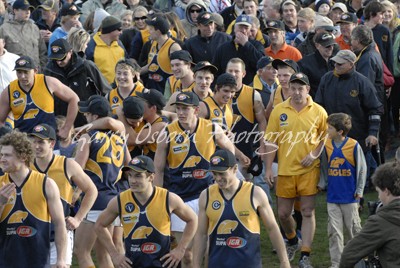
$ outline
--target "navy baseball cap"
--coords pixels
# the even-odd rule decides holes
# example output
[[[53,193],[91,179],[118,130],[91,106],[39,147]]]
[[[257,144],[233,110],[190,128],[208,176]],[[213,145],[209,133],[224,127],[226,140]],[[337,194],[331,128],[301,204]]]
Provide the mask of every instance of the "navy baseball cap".
[[[61,9],[60,14],[60,16],[69,16],[67,15],[73,16],[77,15],[82,14],[82,13],[78,7],[73,3],[69,4],[64,4]]]
[[[225,73],[218,76],[218,77],[216,81],[216,85],[222,86],[223,85],[234,85],[236,88],[237,84],[235,77],[231,74],[229,73]]]
[[[193,60],[192,57],[188,51],[184,50],[180,50],[176,51],[175,50],[172,54],[171,52],[170,59],[171,61],[175,59],[181,60],[189,63],[193,64]]]
[[[235,166],[236,164],[236,159],[234,155],[231,151],[221,149],[219,150],[218,150],[211,156],[210,161],[210,171],[221,172],[225,171],[230,168]]]
[[[137,172],[146,172],[155,173],[154,163],[152,159],[146,156],[142,155],[134,157],[131,161],[130,161],[128,165],[123,167],[122,170],[122,171],[126,171],[133,170]]]
[[[34,61],[31,57],[27,56],[21,56],[20,58],[16,60],[14,70],[29,70],[34,69],[37,67]]]
[[[147,101],[150,105],[154,105],[156,106],[158,110],[162,110],[165,106],[166,105],[166,101],[164,95],[159,91],[155,89],[149,89],[145,88],[141,91],[143,92],[136,92],[136,96]]]
[[[24,0],[18,0],[14,2],[12,7],[14,8],[12,9],[17,9],[26,10],[30,9],[32,11],[34,10],[34,6],[33,6],[28,2],[30,1]]]
[[[160,34],[167,34],[170,28],[170,24],[169,24],[168,20],[160,16],[156,16],[150,20],[147,20],[145,21],[147,25],[153,26],[156,29],[154,30],[158,30],[162,33]]]
[[[210,63],[211,62],[205,61],[199,61],[195,66],[193,70],[195,74],[197,71],[204,70],[209,70],[212,74],[216,75],[218,71],[218,68]]]
[[[29,136],[35,136],[42,139],[56,140],[56,133],[54,129],[54,128],[47,124],[40,124],[35,126]]]
[[[126,118],[131,119],[139,119],[143,117],[144,111],[144,105],[143,101],[139,98],[132,96],[130,96],[125,99],[124,98],[122,109],[124,114]]]
[[[90,98],[86,101],[79,101],[78,104],[79,108],[79,112],[84,113],[89,113],[104,117],[109,115],[111,111],[110,105],[109,102],[103,97],[99,96],[97,97]]]
[[[195,93],[191,92],[180,92],[176,97],[176,101],[170,105],[181,104],[189,106],[199,106],[199,99],[197,95]]]
[[[68,52],[72,50],[71,46],[70,45],[66,39],[62,38],[55,40],[50,46],[50,50],[51,52],[49,56],[49,59],[54,60],[63,60],[66,56]]]
[[[285,31],[285,26],[283,22],[279,20],[268,20],[266,23],[266,28],[265,28],[266,30],[271,29],[279,30],[281,31]]]
[[[238,25],[245,25],[251,27],[252,27],[252,20],[250,16],[242,14],[243,15],[238,16],[236,19],[235,24]]]
[[[275,59],[274,61],[273,59],[272,66],[276,69],[278,69],[278,67],[284,65],[282,66],[287,66],[291,68],[296,72],[299,72],[299,67],[297,63],[295,61],[288,59],[280,60],[282,59]]]
[[[303,73],[300,72],[298,73],[293,74],[290,78],[290,82],[300,82],[306,85],[310,85],[308,77]]]
[[[267,66],[267,65],[271,65],[274,59],[272,57],[268,56],[265,56],[261,57],[258,61],[256,66],[257,70],[261,69]]]

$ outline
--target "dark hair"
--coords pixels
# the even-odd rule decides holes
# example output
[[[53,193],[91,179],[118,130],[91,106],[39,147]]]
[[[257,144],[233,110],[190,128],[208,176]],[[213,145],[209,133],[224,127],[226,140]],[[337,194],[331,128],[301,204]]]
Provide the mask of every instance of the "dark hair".
[[[377,168],[372,176],[372,182],[374,186],[379,188],[379,189],[383,190],[387,189],[393,196],[400,196],[400,167],[399,163],[395,162],[391,162],[383,164]]]
[[[378,12],[383,12],[385,9],[383,5],[380,2],[376,1],[371,1],[371,2],[367,4],[364,10],[364,16],[365,20],[369,20],[372,17],[376,16]]]
[[[342,136],[346,136],[352,127],[351,116],[347,114],[343,113],[334,113],[328,116],[327,123],[332,126],[338,131],[342,130],[343,132]]]

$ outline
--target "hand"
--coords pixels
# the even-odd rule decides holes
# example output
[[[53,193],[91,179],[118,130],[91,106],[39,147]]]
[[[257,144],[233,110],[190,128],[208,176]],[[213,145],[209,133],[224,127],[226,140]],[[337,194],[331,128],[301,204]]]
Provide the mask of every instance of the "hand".
[[[317,158],[315,157],[310,153],[301,161],[302,166],[306,167],[311,166],[314,161]]]
[[[272,172],[272,168],[266,168],[264,179],[264,180],[270,187],[271,188],[273,187],[275,182],[274,180],[275,180]]]
[[[5,184],[3,181],[2,186],[0,189],[0,205],[4,205],[7,204],[8,201],[11,196],[15,191],[15,185],[16,184],[12,183]]]
[[[82,220],[80,220],[75,217],[67,217],[66,220],[66,226],[67,230],[72,231],[78,228]]]
[[[242,166],[243,167],[247,169],[250,166],[251,162],[251,161],[246,155],[242,154],[243,155],[239,156],[239,161]]]
[[[366,146],[369,147],[373,146],[378,144],[378,140],[377,137],[373,136],[374,135],[369,135],[366,139]]]
[[[171,268],[172,267],[176,268],[183,257],[185,252],[185,250],[180,248],[178,246],[169,253],[160,258],[161,261],[165,261],[162,266],[165,267]]]
[[[235,37],[234,42],[237,44],[239,44],[243,46],[248,42],[248,36],[240,32],[236,32],[238,33],[235,33]]]
[[[362,195],[356,194],[354,196],[356,200],[360,200],[362,197]]]
[[[132,262],[132,261],[123,254],[117,254],[119,255],[115,255],[111,258],[115,267],[120,268],[131,268]]]
[[[70,129],[66,128],[65,124],[64,126],[59,129],[58,131],[58,135],[61,140],[64,140],[68,138],[68,135],[70,135]]]

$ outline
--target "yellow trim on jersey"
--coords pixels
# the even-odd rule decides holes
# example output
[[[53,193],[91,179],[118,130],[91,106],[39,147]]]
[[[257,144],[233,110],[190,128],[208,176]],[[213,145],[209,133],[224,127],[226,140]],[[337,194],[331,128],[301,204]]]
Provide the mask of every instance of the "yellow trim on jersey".
[[[251,87],[246,85],[243,85],[242,89],[237,99],[236,98],[237,106],[237,107],[241,116],[245,118],[248,122],[253,123],[255,122],[254,113],[254,88]]]
[[[233,122],[233,113],[232,109],[230,105],[224,105],[223,109],[220,108],[215,101],[212,96],[207,96],[203,101],[207,107],[209,113],[209,117],[205,119],[208,119],[215,123],[220,124],[218,125],[223,126],[223,119],[225,119],[227,129],[231,129]]]
[[[152,72],[156,72],[159,66],[164,73],[172,74],[172,71],[170,63],[170,56],[169,54],[171,46],[176,42],[172,39],[170,38],[165,41],[165,42],[160,49],[159,51],[158,49],[158,45],[156,41],[153,41],[150,50],[148,59],[148,63],[150,64],[149,68]],[[153,59],[157,54],[157,61],[158,67],[151,63]],[[152,69],[157,68],[154,70]]]
[[[108,96],[108,100],[110,104],[111,110],[112,108],[112,114],[116,114],[117,110],[118,107],[122,105],[124,99],[120,92],[118,88],[114,88],[109,92]],[[133,88],[129,94],[129,96],[136,96],[137,91],[138,92],[142,92],[144,88],[144,85],[139,81],[135,83]]]
[[[180,79],[178,79],[173,75],[172,75],[168,78],[167,82],[170,86],[170,89],[171,95],[176,92],[179,91],[184,91],[193,90],[194,86],[196,85],[194,81],[192,82],[190,86],[186,88],[182,88],[182,83]]]

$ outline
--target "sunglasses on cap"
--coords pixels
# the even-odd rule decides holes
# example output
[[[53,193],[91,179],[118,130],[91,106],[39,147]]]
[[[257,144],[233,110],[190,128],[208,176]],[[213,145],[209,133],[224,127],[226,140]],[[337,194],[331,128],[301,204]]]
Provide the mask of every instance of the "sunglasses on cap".
[[[147,16],[144,16],[140,17],[134,17],[134,20],[137,21],[142,20],[146,20],[147,18]]]

